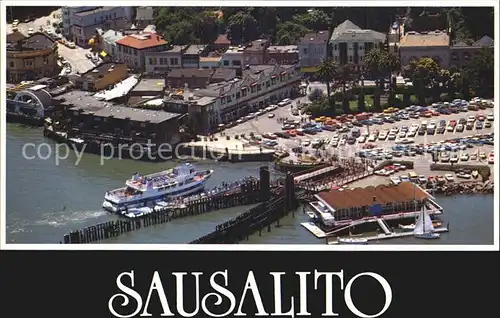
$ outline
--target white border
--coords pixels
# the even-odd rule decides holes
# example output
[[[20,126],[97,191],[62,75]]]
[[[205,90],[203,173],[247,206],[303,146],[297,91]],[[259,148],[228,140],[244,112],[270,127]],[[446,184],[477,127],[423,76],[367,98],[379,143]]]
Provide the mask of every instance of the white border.
[[[351,246],[319,244],[315,245],[309,244],[294,245],[290,244],[276,245],[251,244],[215,245],[161,244],[38,244],[12,244],[6,243],[6,208],[5,201],[6,175],[5,156],[0,155],[0,188],[1,192],[0,205],[0,249],[11,250],[175,250],[198,251],[499,251],[499,205],[498,196],[494,196],[494,245],[386,245],[380,244]],[[313,2],[315,7],[342,6],[367,6],[386,6],[390,2],[395,6],[413,6],[424,7],[446,6],[453,7],[460,3],[461,6],[493,6],[495,10],[495,101],[497,105],[494,109],[496,120],[494,126],[498,137],[498,131],[499,109],[498,105],[499,97],[499,71],[498,50],[500,33],[499,32],[499,23],[498,2],[489,0],[468,0],[452,1],[448,0],[430,1],[385,1],[360,1],[356,0],[344,1],[320,1]],[[310,6],[307,2],[301,1],[218,1],[201,1],[183,0],[182,6],[227,6],[231,7],[254,6]],[[40,1],[7,1],[1,1],[1,8],[2,26],[0,26],[1,43],[6,43],[6,6],[40,6]],[[5,113],[4,108],[0,112],[0,125],[1,133],[0,138],[1,153],[5,153],[6,134]],[[177,5],[180,2],[168,1],[149,1],[145,0],[140,5],[160,6]],[[4,70],[1,74],[0,96],[2,102],[1,106],[5,108],[5,96],[6,78]],[[137,5],[136,1],[123,0],[119,1],[105,1],[107,5],[123,6],[125,2],[131,6]],[[80,1],[76,0],[69,2],[84,5],[102,5],[104,1]],[[67,5],[68,1],[44,1],[43,6],[58,6]],[[1,69],[6,70],[5,50],[2,48],[0,57]],[[494,173],[494,181],[497,187],[499,182],[499,171],[497,163]],[[493,146],[497,157],[499,155],[498,142]]]

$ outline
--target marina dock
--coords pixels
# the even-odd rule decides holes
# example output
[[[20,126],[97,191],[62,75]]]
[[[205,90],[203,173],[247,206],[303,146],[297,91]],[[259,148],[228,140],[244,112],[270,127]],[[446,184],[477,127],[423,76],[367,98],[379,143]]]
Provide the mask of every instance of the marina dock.
[[[372,236],[364,236],[362,237],[366,239],[370,242],[371,241],[375,241],[393,239],[397,238],[410,237],[414,235],[413,232],[409,231],[411,232],[393,232],[389,234],[380,234]],[[327,238],[327,244],[330,245],[334,245],[341,244],[336,240],[336,236],[331,238]],[[437,228],[433,231],[436,233],[440,233],[449,232],[449,230],[446,226],[446,228]]]

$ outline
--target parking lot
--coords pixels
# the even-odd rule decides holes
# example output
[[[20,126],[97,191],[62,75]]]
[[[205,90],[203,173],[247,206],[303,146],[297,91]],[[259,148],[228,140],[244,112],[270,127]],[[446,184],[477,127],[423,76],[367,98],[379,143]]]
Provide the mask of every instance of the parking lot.
[[[435,114],[429,117],[411,118],[398,120],[393,122],[385,122],[357,127],[350,122],[339,123],[334,131],[326,130],[325,125],[291,113],[298,101],[294,100],[289,104],[271,111],[264,111],[261,115],[234,126],[225,130],[226,135],[231,136],[244,134],[248,136],[251,132],[263,140],[266,148],[285,149],[290,153],[297,152],[327,157],[335,154],[341,157],[364,157],[373,159],[377,161],[393,159],[410,160],[415,162],[415,168],[419,170],[427,170],[432,159],[432,152],[440,152],[438,161],[442,163],[471,164],[487,164],[493,149],[493,141],[494,123],[493,108],[470,110],[448,114]],[[305,132],[305,129],[294,129],[282,130],[283,121],[279,118],[287,118],[302,127],[307,127],[304,121],[311,121],[309,125],[318,128],[312,132]],[[375,114],[372,118],[391,116],[388,114]],[[464,138],[472,138],[476,136],[467,146]],[[491,135],[479,141],[478,135]],[[464,139],[460,145],[448,141],[457,141]],[[353,136],[353,131],[359,132]],[[268,139],[273,139],[272,144]],[[300,101],[305,102],[304,98]]]

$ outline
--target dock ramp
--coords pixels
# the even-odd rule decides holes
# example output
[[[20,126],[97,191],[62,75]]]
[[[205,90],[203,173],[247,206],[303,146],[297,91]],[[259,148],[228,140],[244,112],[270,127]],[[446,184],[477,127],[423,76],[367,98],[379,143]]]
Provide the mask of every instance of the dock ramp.
[[[388,235],[392,233],[389,228],[387,223],[382,219],[381,218],[377,218],[377,222],[382,229],[386,235]]]

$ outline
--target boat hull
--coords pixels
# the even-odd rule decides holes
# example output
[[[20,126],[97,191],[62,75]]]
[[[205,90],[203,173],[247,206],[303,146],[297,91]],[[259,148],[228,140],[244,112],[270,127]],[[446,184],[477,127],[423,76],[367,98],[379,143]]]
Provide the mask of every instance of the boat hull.
[[[438,239],[440,238],[440,234],[438,233],[425,233],[421,234],[414,234],[414,237],[420,239]]]

